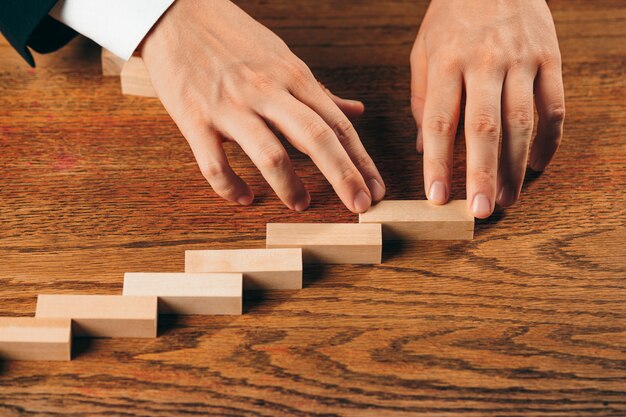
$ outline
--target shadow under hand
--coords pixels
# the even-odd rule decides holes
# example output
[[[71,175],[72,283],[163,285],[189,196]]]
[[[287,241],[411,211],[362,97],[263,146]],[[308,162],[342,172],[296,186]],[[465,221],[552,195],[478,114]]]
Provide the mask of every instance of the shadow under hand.
[[[543,173],[543,172],[539,171],[535,171],[527,167],[523,184],[523,189],[534,182],[535,181],[540,178]]]
[[[493,227],[498,225],[498,223],[506,218],[505,209],[500,207],[496,207],[496,209],[490,217],[486,219],[475,219],[474,238],[478,237]]]

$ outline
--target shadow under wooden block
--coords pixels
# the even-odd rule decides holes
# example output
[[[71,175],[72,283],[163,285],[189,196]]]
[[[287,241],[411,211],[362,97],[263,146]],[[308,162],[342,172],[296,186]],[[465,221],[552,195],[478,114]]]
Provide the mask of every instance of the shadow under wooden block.
[[[474,232],[474,218],[468,208],[466,200],[459,200],[451,201],[444,205],[436,205],[426,200],[384,200],[371,207],[368,211],[359,215],[359,223],[364,224],[381,224],[384,240],[472,240]]]
[[[117,56],[111,52],[104,48],[102,48],[101,54],[102,76],[120,76],[124,65],[127,61]]]
[[[243,273],[243,290],[293,290],[302,288],[302,250],[298,248],[286,248],[284,249],[256,249],[212,250],[188,250],[185,254],[185,272],[229,273],[234,272]]]
[[[127,95],[150,97],[158,97],[156,92],[153,86],[148,72],[142,59],[138,57],[131,57],[124,65],[121,72],[121,84],[122,94]]]
[[[158,297],[159,313],[163,314],[242,315],[242,304],[243,278],[241,273],[126,273],[124,279],[123,296],[151,296]]]
[[[266,244],[268,248],[303,248],[303,263],[340,264],[381,264],[382,250],[382,237],[381,226],[377,224],[333,223],[267,223]]]
[[[71,360],[72,334],[71,319],[52,319],[28,317],[0,317],[0,360],[26,360],[67,361]]]
[[[110,337],[151,338],[156,337],[158,312],[156,297],[128,297],[112,295],[39,295],[37,300],[36,317],[41,318],[71,318],[74,337]]]

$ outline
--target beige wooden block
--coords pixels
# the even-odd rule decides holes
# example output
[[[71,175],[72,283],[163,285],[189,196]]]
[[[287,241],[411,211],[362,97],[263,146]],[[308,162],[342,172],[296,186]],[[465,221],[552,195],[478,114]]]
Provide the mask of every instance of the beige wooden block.
[[[41,318],[72,318],[73,334],[78,337],[128,337],[147,338],[156,337],[157,327],[157,297],[128,297],[113,295],[39,295],[37,300],[36,317]]]
[[[241,273],[126,273],[124,279],[123,296],[156,296],[159,300],[159,312],[163,314],[170,314],[229,315],[242,315],[242,304],[243,278]]]
[[[157,94],[153,87],[149,74],[142,59],[138,57],[131,57],[124,65],[121,72],[121,82],[122,94],[127,95],[150,97],[157,97]]]
[[[102,47],[101,56],[102,72],[103,76],[120,76],[123,67],[126,62],[126,60],[117,56],[108,50]]]
[[[384,200],[371,207],[367,212],[358,215],[360,224],[376,223],[382,224],[384,240],[472,240],[474,231],[474,217],[467,207],[467,202],[463,200],[451,201],[444,205],[436,205],[426,200],[409,200],[405,201],[393,200]]]
[[[188,250],[185,254],[185,272],[243,272],[243,290],[293,290],[302,288],[302,248],[286,248],[284,249],[245,249],[223,250]]]
[[[49,319],[29,317],[0,317],[0,360],[37,360],[66,361],[71,360],[71,319]]]
[[[266,244],[268,248],[303,248],[303,263],[340,264],[376,264],[381,263],[382,249],[382,239],[381,226],[376,224],[318,223],[267,223],[267,229]]]

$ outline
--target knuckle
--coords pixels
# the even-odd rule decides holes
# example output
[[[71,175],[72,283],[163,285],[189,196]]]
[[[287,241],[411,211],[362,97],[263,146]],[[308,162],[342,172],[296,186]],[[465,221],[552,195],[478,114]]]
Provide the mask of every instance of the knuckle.
[[[498,59],[497,55],[493,51],[489,51],[480,52],[477,56],[477,62],[480,68],[487,68],[489,69],[494,67],[497,65]]]
[[[369,156],[365,153],[358,153],[351,158],[355,166],[360,167],[363,169],[373,170],[374,166],[373,167],[373,162]]]
[[[447,53],[434,57],[433,62],[434,68],[432,68],[435,72],[439,73],[450,74],[455,73],[459,71],[461,67],[461,63],[460,59],[456,53]]]
[[[310,70],[306,64],[299,60],[291,61],[286,65],[289,74],[289,78],[292,85],[296,87],[300,87],[308,85],[314,80],[314,78]]]
[[[357,169],[353,166],[346,166],[341,169],[339,177],[340,182],[356,182],[358,178],[360,175]]]
[[[436,115],[429,117],[423,121],[423,129],[426,131],[439,136],[445,136],[449,137],[455,135],[457,127],[452,118],[446,115]]]
[[[355,131],[353,124],[345,117],[340,117],[331,123],[331,128],[339,138],[347,138],[351,136]]]
[[[524,54],[520,52],[516,51],[512,51],[509,55],[508,58],[509,68],[516,68],[521,66],[527,62],[528,61],[528,57]]]
[[[526,110],[518,110],[510,113],[507,118],[507,125],[511,128],[516,130],[526,135],[527,133],[529,136],[532,131],[534,122],[532,113]]]
[[[476,60],[476,64],[474,66],[474,71],[480,72],[491,75],[496,74],[503,74],[505,71],[513,66],[509,58],[505,54],[497,52],[487,52],[485,53],[479,54]]]
[[[263,74],[255,74],[250,77],[250,82],[253,86],[259,90],[265,91],[266,90],[274,86],[274,81],[269,77]]]
[[[560,125],[564,122],[565,118],[565,106],[561,103],[557,103],[547,107],[547,120],[549,124],[556,125]]]
[[[304,134],[311,140],[315,142],[321,142],[328,141],[332,137],[332,133],[331,129],[327,126],[317,121],[313,121],[306,125],[304,129]]]
[[[475,116],[469,121],[469,128],[472,133],[484,136],[493,137],[498,137],[500,130],[500,124],[498,118],[490,114],[486,113],[482,113]]]
[[[209,181],[213,180],[213,179],[221,177],[225,175],[227,171],[227,167],[219,162],[215,162],[211,161],[212,162],[206,162],[200,165],[200,169],[203,176]]]
[[[495,184],[496,178],[496,170],[489,167],[478,167],[472,170],[471,175],[471,180],[475,183],[481,185],[490,186],[491,184]]]
[[[275,146],[269,146],[262,149],[259,156],[259,165],[263,168],[272,169],[279,168],[284,166],[287,160],[287,155],[285,151],[279,147]]]
[[[555,52],[553,49],[545,50],[538,53],[539,62],[541,66],[562,66],[562,59],[561,55],[558,50],[558,48]]]
[[[448,157],[440,156],[424,155],[424,165],[427,170],[432,173],[436,173],[437,175],[441,175],[448,176],[452,171],[452,167]]]

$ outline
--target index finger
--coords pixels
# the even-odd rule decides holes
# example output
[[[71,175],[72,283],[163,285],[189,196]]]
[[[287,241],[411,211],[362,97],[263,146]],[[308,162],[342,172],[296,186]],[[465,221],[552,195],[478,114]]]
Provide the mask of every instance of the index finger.
[[[363,145],[357,133],[349,119],[338,107],[329,96],[329,92],[322,90],[317,83],[309,83],[307,87],[303,87],[292,92],[295,97],[300,100],[320,116],[328,125],[332,130],[352,161],[359,171],[366,182],[374,201],[378,201],[382,200],[385,194],[384,182],[378,170],[370,156]]]
[[[264,108],[259,109],[261,115],[278,128],[297,149],[310,156],[313,161],[330,183],[347,208],[356,213],[365,212],[371,205],[372,197],[363,177],[331,128],[317,113],[285,91],[266,102]]]

